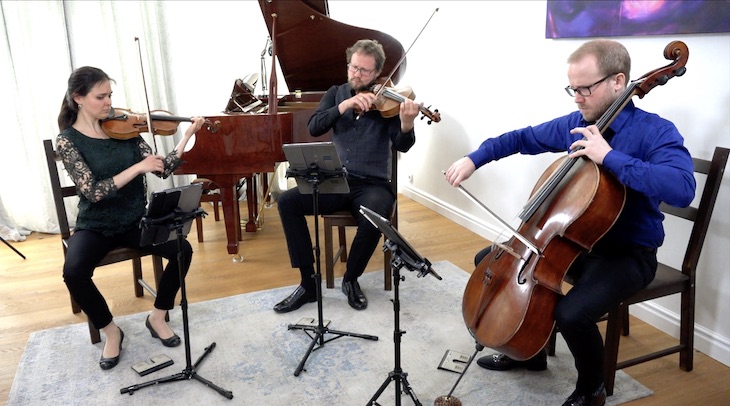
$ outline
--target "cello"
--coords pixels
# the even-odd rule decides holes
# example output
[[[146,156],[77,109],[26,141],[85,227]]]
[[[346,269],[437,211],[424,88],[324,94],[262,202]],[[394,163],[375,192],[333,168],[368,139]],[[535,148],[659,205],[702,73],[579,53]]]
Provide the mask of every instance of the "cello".
[[[491,348],[517,360],[526,360],[537,354],[546,345],[555,323],[552,316],[558,301],[562,296],[562,282],[570,266],[578,255],[589,250],[612,227],[622,210],[625,200],[625,187],[602,167],[585,157],[563,157],[552,164],[540,177],[519,217],[521,223],[510,239],[503,243],[495,244],[489,254],[480,262],[467,283],[463,296],[462,311],[466,326],[479,345]],[[674,61],[631,82],[596,123],[602,135],[635,94],[642,98],[657,86],[666,84],[670,78],[685,74],[689,50],[682,41],[673,41],[664,48],[664,58]]]

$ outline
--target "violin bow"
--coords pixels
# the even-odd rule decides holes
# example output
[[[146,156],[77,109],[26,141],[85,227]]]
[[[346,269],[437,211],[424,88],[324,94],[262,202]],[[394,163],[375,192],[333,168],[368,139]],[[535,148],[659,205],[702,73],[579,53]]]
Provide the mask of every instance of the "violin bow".
[[[439,11],[439,8],[436,8],[433,12],[411,44],[394,67],[384,82],[383,86],[381,86],[378,90],[375,95],[376,97],[380,97],[385,89],[385,84],[389,82],[392,78],[395,73],[405,59],[407,54],[419,38],[435,14],[435,13]]]
[[[139,38],[135,37],[134,39],[137,44],[140,64],[141,74],[146,106],[146,115],[148,126],[148,130],[152,136],[153,143],[154,147],[154,154],[157,155],[158,153],[153,125],[151,117],[151,112],[149,104],[148,95],[147,91],[143,64],[142,59],[141,44]]]

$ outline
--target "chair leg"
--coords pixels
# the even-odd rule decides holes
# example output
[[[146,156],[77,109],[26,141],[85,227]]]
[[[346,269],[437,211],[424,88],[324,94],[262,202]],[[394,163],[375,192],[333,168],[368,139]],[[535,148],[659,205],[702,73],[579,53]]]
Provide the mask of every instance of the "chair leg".
[[[622,328],[622,335],[624,336],[628,336],[630,332],[629,327],[629,311],[628,306],[622,306],[621,316]]]
[[[326,218],[325,217],[323,226],[324,230],[325,247],[324,251],[325,261],[325,271],[326,287],[332,289],[330,288],[334,288],[334,272],[333,247],[332,224],[330,219]]]
[[[137,282],[142,278],[142,271],[141,258],[137,257],[132,260],[133,264],[133,282],[135,294],[136,297],[143,297],[143,289],[142,285]]]
[[[87,320],[89,329],[91,343],[94,344],[99,343],[101,340],[100,335],[100,331],[99,330],[95,328],[90,319]]]
[[[622,324],[622,313],[627,306],[619,305],[609,311],[606,328],[605,338],[604,361],[604,378],[606,391],[608,396],[613,395],[619,346]]]
[[[203,227],[202,220],[201,216],[197,216],[195,222],[196,220],[196,223],[197,239],[199,243],[202,243],[204,239],[203,234]]]
[[[555,356],[556,346],[557,333],[558,331],[557,326],[554,325],[550,335],[549,340],[546,346],[547,354],[547,355],[551,356]]]
[[[100,334],[99,330],[95,328],[91,321],[87,315],[87,321],[91,344],[95,344],[101,341]],[[79,306],[74,299],[70,295],[72,310],[74,314],[81,312],[81,310]]]
[[[681,305],[680,338],[680,345],[683,347],[680,351],[680,369],[687,371],[692,371],[693,367],[694,341],[694,335],[695,291],[693,286],[688,291],[681,294]]]
[[[212,204],[214,208],[214,217],[215,221],[220,221],[220,216],[218,208],[219,206],[219,202],[217,201],[213,201]]]
[[[338,226],[339,240],[339,248],[338,250],[340,262],[346,263],[348,258],[347,255],[347,244],[345,226]]]
[[[72,296],[69,294],[72,310],[73,313],[76,314],[80,312],[81,312],[81,310],[79,306]]]

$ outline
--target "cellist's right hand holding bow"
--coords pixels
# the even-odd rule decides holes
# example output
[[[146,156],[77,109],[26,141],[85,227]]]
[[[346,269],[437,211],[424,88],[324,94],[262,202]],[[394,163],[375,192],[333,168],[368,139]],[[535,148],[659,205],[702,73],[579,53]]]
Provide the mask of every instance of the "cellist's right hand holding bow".
[[[476,167],[472,160],[468,157],[463,157],[452,164],[446,172],[445,175],[446,180],[454,187],[458,187],[461,182],[469,178],[475,171]]]

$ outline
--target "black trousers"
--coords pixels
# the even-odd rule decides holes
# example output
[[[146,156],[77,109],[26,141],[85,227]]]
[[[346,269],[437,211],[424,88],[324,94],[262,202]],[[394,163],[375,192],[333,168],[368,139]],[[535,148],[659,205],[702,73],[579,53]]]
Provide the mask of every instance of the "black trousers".
[[[612,308],[650,283],[654,278],[657,266],[656,249],[627,245],[611,245],[598,243],[591,252],[584,253],[579,256],[568,271],[576,284],[558,303],[553,317],[574,358],[578,376],[576,390],[585,394],[593,392],[604,380],[604,344],[596,322]],[[477,264],[490,252],[491,246],[477,253],[475,260]]]
[[[68,247],[63,272],[64,281],[71,295],[97,329],[103,328],[112,321],[112,316],[106,301],[92,279],[96,267],[103,257],[111,250],[121,246],[135,248],[144,252],[160,256],[168,260],[158,287],[154,307],[163,310],[169,310],[174,308],[174,300],[180,286],[177,239],[155,246],[151,245],[140,247],[141,228],[135,228],[114,237],[107,237],[95,231],[81,230],[74,232],[68,241]],[[184,274],[188,272],[192,256],[192,247],[188,241],[184,239],[183,244],[184,261],[183,266]]]
[[[320,194],[318,202],[319,214],[328,214],[342,210],[351,210],[358,222],[357,230],[348,254],[348,258],[344,280],[351,281],[357,279],[364,271],[380,240],[381,232],[359,213],[360,205],[365,206],[385,218],[389,218],[396,198],[389,183],[383,180],[348,179],[350,194]],[[300,193],[297,187],[283,193],[279,196],[277,204],[287,244],[292,268],[310,269],[315,262],[312,240],[305,216],[314,214],[313,195]],[[302,274],[304,283],[307,276]]]

